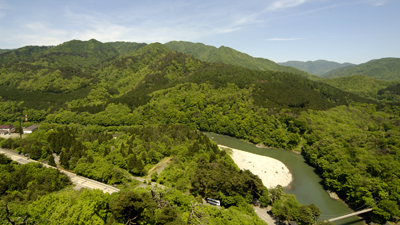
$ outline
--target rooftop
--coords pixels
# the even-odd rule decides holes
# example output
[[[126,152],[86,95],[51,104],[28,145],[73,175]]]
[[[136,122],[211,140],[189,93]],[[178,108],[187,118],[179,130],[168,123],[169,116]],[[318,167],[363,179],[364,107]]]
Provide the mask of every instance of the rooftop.
[[[38,125],[32,125],[26,128],[23,129],[25,130],[33,130],[38,128],[40,126]]]

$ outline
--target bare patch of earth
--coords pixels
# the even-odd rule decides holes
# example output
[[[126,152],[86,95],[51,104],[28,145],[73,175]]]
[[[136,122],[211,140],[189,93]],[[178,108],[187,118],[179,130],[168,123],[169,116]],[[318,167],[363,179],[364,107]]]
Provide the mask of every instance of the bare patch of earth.
[[[152,179],[151,178],[151,175],[155,172],[157,172],[159,174],[169,165],[172,159],[172,157],[167,157],[163,159],[159,162],[152,168],[150,169],[146,178],[148,180]]]

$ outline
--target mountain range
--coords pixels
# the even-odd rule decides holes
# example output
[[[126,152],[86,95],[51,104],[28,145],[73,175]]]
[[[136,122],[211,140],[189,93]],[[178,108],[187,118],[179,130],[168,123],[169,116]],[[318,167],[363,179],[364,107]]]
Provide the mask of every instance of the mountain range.
[[[354,66],[339,68],[326,73],[321,76],[328,79],[347,76],[354,75],[363,75],[375,78],[377,79],[390,81],[395,80],[400,80],[400,58],[383,58],[381,59],[377,59],[369,61],[365,63]]]
[[[318,60],[314,61],[309,61],[305,62],[299,61],[290,61],[281,63],[277,63],[280,65],[293,67],[307,72],[315,75],[322,76],[326,73],[331,71],[335,69],[352,66],[356,66],[354,64],[348,63],[339,63],[331,61],[323,60]]]
[[[229,81],[237,84],[258,85],[263,82],[269,83],[270,88],[262,87],[265,92],[268,88],[268,106],[275,107],[282,104],[286,107],[299,108],[319,108],[302,96],[310,96],[310,91],[305,87],[308,85],[321,87],[312,89],[319,91],[323,90],[345,96],[321,83],[311,84],[309,80],[319,80],[343,91],[356,94],[369,99],[380,100],[385,99],[377,93],[385,88],[396,87],[397,82],[384,82],[379,80],[396,80],[400,72],[399,59],[391,58],[374,60],[360,65],[342,64],[321,60],[303,63],[294,61],[286,63],[309,68],[309,72],[326,70],[336,67],[341,67],[324,74],[325,79],[292,67],[280,65],[267,59],[254,58],[246,54],[224,46],[218,48],[198,43],[172,41],[165,44],[155,43],[151,44],[128,42],[111,42],[103,43],[92,39],[88,41],[71,40],[56,46],[28,46],[3,52],[0,56],[0,85],[7,85],[7,90],[12,90],[20,93],[35,92],[30,96],[38,96],[39,92],[56,93],[70,93],[64,97],[68,99],[72,92],[80,91],[79,98],[101,88],[105,89],[104,98],[116,98],[112,101],[127,98],[122,96],[143,91],[141,101],[149,99],[148,95],[154,91],[154,87],[148,90],[140,85],[145,82],[148,86],[151,82],[145,80],[152,76],[153,82],[157,74],[164,74],[165,81],[155,84],[157,90],[177,85],[183,77],[187,78],[196,73],[198,78],[203,76],[198,71],[210,68],[214,70],[229,71],[233,69],[249,75],[251,70],[266,71],[263,76],[269,77],[268,79],[249,77],[252,82],[245,81],[239,76],[233,76]],[[290,98],[284,98],[275,94],[282,90],[292,90],[297,89]],[[104,99],[93,101],[88,105],[105,104]],[[215,82],[213,77],[204,78],[200,83],[209,82]],[[359,73],[380,79],[369,79],[364,76],[350,76]],[[192,67],[188,67],[181,59],[192,61]],[[155,63],[170,62],[162,68]],[[272,85],[278,76],[282,83]],[[275,71],[275,76],[267,76],[268,71]],[[285,76],[286,80],[294,80],[291,84],[282,80]],[[397,99],[397,97],[384,95],[389,99]],[[309,78],[304,81],[296,75]],[[180,62],[169,59],[179,57]],[[321,93],[331,99],[331,94]],[[392,91],[386,93],[396,93]]]
[[[25,100],[24,105],[42,108],[51,105],[49,97],[39,97],[40,93],[62,94],[63,97],[55,98],[51,101],[70,101],[77,98],[86,98],[82,103],[73,103],[80,107],[102,105],[110,103],[123,103],[133,107],[147,104],[152,98],[151,94],[158,90],[168,89],[187,82],[200,84],[205,83],[213,84],[214,88],[224,87],[229,83],[235,84],[241,89],[245,89],[250,91],[255,104],[264,107],[292,108],[293,110],[316,109],[324,109],[343,104],[347,104],[348,99],[364,102],[370,101],[352,94],[341,91],[326,84],[307,79],[307,73],[290,67],[281,66],[271,61],[264,59],[255,59],[243,53],[224,47],[218,49],[198,44],[191,45],[185,42],[171,42],[164,45],[159,43],[145,44],[123,42],[105,43],[92,39],[88,41],[72,40],[53,47],[28,46],[0,54],[0,84],[4,86],[1,96],[5,99],[22,100],[22,96],[37,96],[35,103],[30,104]],[[171,50],[171,48],[181,51],[190,51],[191,46],[204,47],[196,56],[208,57],[208,61],[203,61],[192,55]],[[270,69],[266,66],[257,70],[248,68],[262,62],[280,71]],[[247,65],[246,67],[227,64],[228,60],[236,60]],[[213,60],[219,63],[207,62]],[[207,49],[214,53],[207,53]]]
[[[165,44],[170,50],[185,53],[190,54],[203,61],[211,62],[216,63],[224,63],[233,65],[242,66],[250,69],[261,70],[268,70],[294,73],[313,80],[320,80],[320,78],[314,75],[308,73],[302,70],[287,66],[282,66],[270,60],[262,58],[254,58],[247,54],[240,52],[228,47],[222,46],[218,48],[211,46],[205,45],[201,43],[196,43],[180,41],[172,41]]]

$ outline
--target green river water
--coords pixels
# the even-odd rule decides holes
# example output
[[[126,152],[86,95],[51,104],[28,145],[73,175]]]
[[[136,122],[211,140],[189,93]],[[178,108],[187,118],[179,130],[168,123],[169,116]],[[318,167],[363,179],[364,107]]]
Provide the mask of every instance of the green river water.
[[[254,145],[232,137],[211,133],[203,132],[211,139],[218,144],[224,145],[233,148],[260,155],[271,157],[281,161],[287,166],[292,174],[294,179],[290,186],[285,188],[285,193],[294,194],[301,204],[306,205],[313,203],[320,209],[322,213],[319,220],[326,220],[347,214],[352,212],[344,203],[338,200],[331,199],[328,194],[324,189],[322,185],[322,179],[316,174],[315,169],[307,164],[302,156],[286,150],[274,149],[265,149],[258,148]],[[335,224],[346,225],[360,225],[364,224],[358,217],[354,216],[339,221],[335,221]]]

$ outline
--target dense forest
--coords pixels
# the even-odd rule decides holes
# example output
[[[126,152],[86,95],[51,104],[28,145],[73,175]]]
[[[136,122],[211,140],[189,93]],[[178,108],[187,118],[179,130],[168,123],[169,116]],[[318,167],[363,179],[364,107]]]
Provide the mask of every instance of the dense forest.
[[[323,82],[338,88],[344,91],[353,93],[363,97],[367,98],[384,103],[395,103],[400,101],[400,92],[396,91],[400,82],[400,81],[387,81],[381,80],[367,76],[361,75],[353,75],[349,76],[341,77],[329,79],[324,80]]]
[[[399,217],[400,151],[400,108],[398,104],[399,87],[397,82],[384,82],[359,76],[332,79],[324,83],[305,78],[304,73],[296,74],[296,70],[276,71],[266,68],[253,68],[249,65],[228,65],[229,61],[217,60],[200,61],[199,56],[209,55],[210,48],[199,45],[177,45],[183,43],[149,44],[122,42],[102,43],[92,39],[88,41],[70,41],[57,46],[29,46],[0,54],[0,123],[13,124],[18,128],[21,117],[27,114],[31,123],[41,123],[39,130],[21,140],[13,139],[0,140],[0,146],[29,154],[32,159],[53,162],[52,153],[60,156],[60,166],[86,177],[122,187],[121,196],[70,190],[67,183],[57,188],[35,194],[27,187],[21,186],[22,196],[28,195],[45,197],[26,197],[14,206],[14,213],[18,213],[18,207],[26,207],[21,213],[35,221],[45,220],[56,221],[61,215],[53,214],[43,207],[34,212],[36,205],[54,198],[66,203],[52,207],[82,208],[88,196],[97,195],[99,205],[91,210],[105,212],[92,218],[103,223],[123,223],[139,214],[137,221],[148,221],[152,224],[163,224],[157,220],[167,214],[172,225],[187,221],[192,206],[202,198],[211,197],[221,199],[224,210],[219,212],[212,207],[200,206],[212,225],[228,221],[244,225],[243,218],[252,218],[248,224],[263,224],[248,204],[258,198],[264,205],[272,204],[274,214],[283,220],[295,220],[302,224],[313,223],[308,219],[320,213],[313,205],[301,206],[293,196],[284,194],[282,189],[267,190],[258,177],[247,171],[240,171],[229,156],[200,132],[205,131],[228,135],[257,144],[301,152],[309,164],[316,167],[327,188],[336,192],[353,208],[370,203],[378,197],[380,202],[366,218],[376,222],[394,221]],[[159,208],[156,198],[147,191],[131,190],[136,185],[130,176],[149,176],[156,182],[174,188],[167,205]],[[165,157],[172,157],[172,162],[161,174],[148,174],[149,170]],[[128,216],[122,212],[126,207],[136,207],[137,214]],[[184,207],[173,201],[173,197],[186,202]],[[78,211],[71,210],[66,218],[73,218]],[[138,204],[128,206],[129,199],[137,199]],[[171,51],[172,44],[182,52]],[[116,139],[111,134],[116,132],[121,135]],[[183,53],[189,49],[195,56]],[[155,210],[143,211],[144,206]],[[118,202],[117,197],[126,200]],[[221,220],[221,213],[227,214]],[[42,187],[32,186],[36,190]]]

